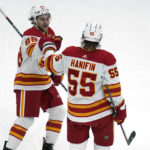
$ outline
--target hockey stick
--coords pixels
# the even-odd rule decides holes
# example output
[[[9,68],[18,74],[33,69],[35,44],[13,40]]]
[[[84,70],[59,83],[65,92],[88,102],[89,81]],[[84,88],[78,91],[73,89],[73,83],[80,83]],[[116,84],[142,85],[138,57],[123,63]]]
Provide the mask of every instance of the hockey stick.
[[[23,36],[19,30],[18,29],[9,18],[2,10],[0,7],[0,11],[1,13],[11,25],[22,38]],[[63,90],[67,91],[67,88],[62,84],[64,83],[60,83],[60,85],[65,89]]]
[[[11,25],[17,32],[22,38],[22,35],[15,25],[13,23],[8,17],[9,16],[5,16],[7,15],[2,11],[1,7],[0,10],[1,13]]]
[[[133,130],[129,137],[128,139],[125,132],[125,131],[122,124],[120,126],[126,141],[129,146],[135,137],[136,136],[136,132],[134,131]],[[112,105],[113,111],[113,115],[117,115],[117,111],[113,100],[109,89],[108,86],[109,85],[105,85],[107,91]]]

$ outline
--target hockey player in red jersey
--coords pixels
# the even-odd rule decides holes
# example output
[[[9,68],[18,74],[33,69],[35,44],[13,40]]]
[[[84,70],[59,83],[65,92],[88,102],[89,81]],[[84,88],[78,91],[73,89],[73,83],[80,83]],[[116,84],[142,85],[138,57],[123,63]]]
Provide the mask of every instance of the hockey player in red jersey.
[[[100,49],[100,43],[102,36],[101,25],[91,22],[92,23],[87,23],[83,32],[82,37],[81,47],[71,46],[67,48],[59,55],[52,54],[45,59],[45,65],[47,70],[51,72],[56,73],[61,72],[66,74],[68,78],[68,108],[67,131],[67,136],[69,143],[69,150],[85,150],[89,136],[89,130],[91,129],[93,133],[94,139],[94,150],[109,150],[111,145],[113,144],[114,135],[113,130],[114,127],[113,122],[115,121],[119,124],[123,123],[126,117],[126,111],[125,102],[121,95],[121,87],[119,79],[119,74],[117,69],[116,60],[114,56],[110,53],[105,50]],[[117,110],[117,116],[114,117],[112,109],[107,91],[104,85],[108,85],[110,91]]]
[[[56,142],[58,137],[61,130],[62,123],[65,115],[65,110],[61,99],[53,83],[53,82],[45,68],[42,65],[42,59],[44,55],[48,55],[47,53],[49,50],[56,51],[60,49],[62,39],[60,36],[56,36],[53,30],[49,26],[50,21],[51,17],[48,9],[44,6],[38,7],[32,7],[30,14],[30,20],[34,26],[24,32],[23,37],[18,55],[18,66],[16,76],[14,82],[14,90],[16,94],[17,112],[17,118],[14,123],[10,130],[9,135],[8,141],[5,142],[3,150],[16,150],[19,145],[23,139],[26,133],[33,123],[34,121],[34,117],[38,117],[40,108],[42,108],[44,112],[46,112],[50,115],[46,124],[46,136],[44,139],[43,146],[42,150],[54,150],[54,145]],[[55,77],[54,81],[57,81],[56,85],[60,81],[61,75],[57,74]]]

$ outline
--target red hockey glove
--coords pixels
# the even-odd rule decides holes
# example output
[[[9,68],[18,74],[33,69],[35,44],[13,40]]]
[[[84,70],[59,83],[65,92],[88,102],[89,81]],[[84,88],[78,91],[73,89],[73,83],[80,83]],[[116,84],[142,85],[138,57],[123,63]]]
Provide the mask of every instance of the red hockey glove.
[[[116,121],[118,125],[119,125],[123,123],[126,117],[126,106],[124,100],[123,100],[120,105],[116,107],[117,113],[117,115],[113,117],[114,121]]]
[[[54,41],[55,44],[58,51],[60,49],[63,38],[60,36],[55,36]]]
[[[64,76],[62,75],[57,75],[51,74],[50,76],[53,81],[55,86],[58,86],[62,81]]]
[[[47,36],[42,36],[44,37],[41,37],[38,44],[41,51],[43,51],[44,54],[45,52],[45,51],[49,49],[49,50],[53,50],[56,51],[55,44],[55,40],[54,39]]]

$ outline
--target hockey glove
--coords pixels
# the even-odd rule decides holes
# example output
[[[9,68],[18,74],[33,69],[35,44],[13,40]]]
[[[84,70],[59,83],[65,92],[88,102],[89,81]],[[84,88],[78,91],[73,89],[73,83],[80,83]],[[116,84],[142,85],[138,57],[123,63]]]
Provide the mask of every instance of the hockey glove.
[[[60,49],[63,38],[60,36],[55,36],[54,41],[55,44],[58,51]]]
[[[126,106],[124,100],[123,100],[120,105],[116,107],[117,115],[113,117],[114,121],[116,121],[118,125],[122,124],[124,121],[126,117]]]
[[[50,76],[53,81],[55,86],[58,86],[62,81],[64,76],[62,75],[57,75],[51,74]]]
[[[42,36],[44,37],[41,37],[38,44],[40,49],[43,53],[44,54],[45,54],[47,50],[51,50],[56,51],[55,40],[54,39],[47,36]]]

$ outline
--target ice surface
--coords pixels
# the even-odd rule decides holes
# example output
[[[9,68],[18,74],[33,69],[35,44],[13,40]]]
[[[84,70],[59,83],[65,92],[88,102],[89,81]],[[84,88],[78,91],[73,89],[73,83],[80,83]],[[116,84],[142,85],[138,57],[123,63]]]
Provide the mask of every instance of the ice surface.
[[[126,101],[128,117],[123,125],[128,136],[134,129],[137,133],[137,135],[131,144],[131,147],[126,145],[123,135],[119,126],[115,125],[115,140],[114,144],[111,148],[111,150],[150,150],[150,95],[149,97],[150,89],[150,41],[149,43],[150,35],[150,0],[99,0],[33,0],[0,0],[0,6],[3,10],[14,23],[21,32],[32,26],[28,20],[29,12],[31,6],[36,5],[43,4],[48,6],[52,14],[51,26],[55,31],[55,32],[64,38],[61,51],[66,47],[72,45],[80,45],[80,39],[83,27],[87,21],[92,21],[101,22],[103,30],[102,48],[111,52],[116,56],[119,70],[122,87],[122,93]],[[20,36],[17,33],[2,15],[0,13],[0,53],[1,51],[0,60],[0,101],[0,148],[2,149],[4,141],[7,139],[9,130],[15,118],[15,95],[13,92],[13,82],[16,71],[17,59],[17,54],[21,40]],[[21,145],[18,148],[18,150],[41,150],[42,138],[45,134],[45,124],[48,116],[41,111],[40,117],[36,119],[34,124],[30,129]],[[66,121],[65,119],[59,139],[56,145],[56,150],[68,150],[68,144],[66,138]],[[63,88],[59,85],[58,89],[61,93],[62,98],[67,110],[67,95]],[[88,145],[87,150],[93,150],[93,138],[91,133]],[[66,78],[63,83],[66,85]]]

